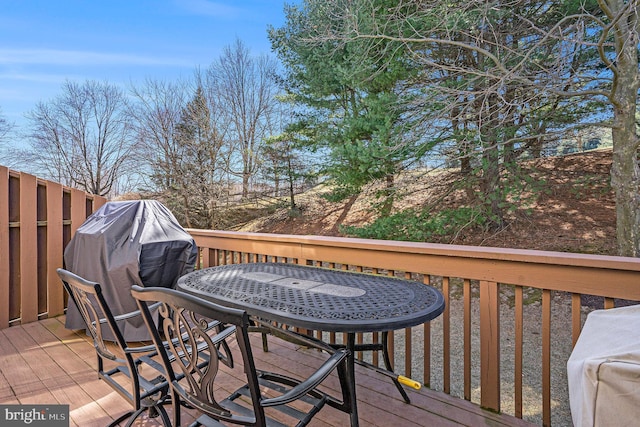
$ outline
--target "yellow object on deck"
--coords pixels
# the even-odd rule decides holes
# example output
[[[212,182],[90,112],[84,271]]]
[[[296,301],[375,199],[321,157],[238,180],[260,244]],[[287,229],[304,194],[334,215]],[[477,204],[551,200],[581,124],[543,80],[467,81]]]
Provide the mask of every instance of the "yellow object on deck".
[[[407,377],[400,375],[397,378],[398,382],[402,384],[417,390],[421,389],[421,385],[419,382]]]

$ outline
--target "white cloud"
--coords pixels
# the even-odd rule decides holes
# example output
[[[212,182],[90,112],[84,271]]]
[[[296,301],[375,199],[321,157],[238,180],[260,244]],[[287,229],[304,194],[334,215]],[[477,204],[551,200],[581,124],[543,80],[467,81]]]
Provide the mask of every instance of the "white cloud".
[[[222,18],[236,18],[242,15],[243,9],[218,2],[203,0],[181,0],[175,3],[180,7],[194,14],[201,15],[212,16]]]
[[[192,63],[182,59],[174,58],[151,57],[140,55],[69,50],[45,49],[0,49],[0,66],[14,64],[70,65],[78,66],[105,65],[137,65],[141,66],[156,65],[184,67],[191,67]]]
[[[67,75],[45,74],[32,73],[10,72],[6,72],[4,73],[0,73],[0,80],[14,80],[34,82],[45,83],[60,83],[71,78]]]

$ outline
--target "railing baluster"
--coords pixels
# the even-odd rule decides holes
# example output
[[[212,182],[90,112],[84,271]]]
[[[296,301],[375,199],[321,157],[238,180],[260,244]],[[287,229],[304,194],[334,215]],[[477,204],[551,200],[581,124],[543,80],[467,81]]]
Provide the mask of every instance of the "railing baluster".
[[[395,336],[394,332],[390,332],[388,335],[388,345],[389,357],[391,365],[393,368],[395,365]],[[393,277],[395,276],[395,271],[391,270],[388,270],[387,273],[388,276]]]
[[[405,343],[404,354],[405,372],[405,376],[412,378],[412,355],[413,351],[412,342],[412,328],[405,328]],[[411,279],[411,272],[405,272],[404,276],[407,281]],[[426,340],[426,334],[425,337]]]
[[[379,366],[380,361],[379,360],[379,356],[378,351],[374,352],[373,351],[372,362],[375,366]],[[376,332],[372,334],[372,339],[373,343],[378,343],[379,341],[379,334]],[[375,267],[370,270],[372,270],[372,274],[379,274],[379,269]]]
[[[581,295],[573,292],[571,300],[572,326],[572,348],[575,346],[580,334],[582,328],[582,324],[581,315],[582,314]]]
[[[43,207],[46,211],[46,218],[44,218],[46,226],[46,243],[44,259],[40,261],[45,263],[44,268],[45,276],[44,280],[45,288],[45,296],[47,300],[46,312],[48,317],[53,317],[64,313],[65,297],[64,291],[60,289],[59,280],[57,276],[56,269],[63,266],[63,253],[64,247],[62,230],[63,226],[63,192],[62,185],[57,183],[48,182],[44,188],[47,197],[42,202]]]
[[[450,325],[450,304],[451,300],[450,295],[450,282],[449,277],[442,277],[442,291],[445,301],[445,309],[442,315],[443,329],[443,389],[444,393],[450,394],[451,380],[451,348]]]
[[[604,300],[604,308],[606,309],[610,309],[615,307],[615,300],[612,298],[605,297]]]
[[[423,325],[423,373],[423,383],[429,387],[431,383],[431,324],[428,322]],[[431,279],[429,275],[423,275],[423,283],[429,285]],[[409,360],[407,363],[411,364],[411,355],[409,355]]]
[[[20,173],[20,236],[19,245],[21,254],[29,254],[32,256],[20,256],[20,284],[22,296],[20,301],[21,311],[21,319],[22,323],[32,322],[38,320],[38,283],[36,263],[33,257],[37,256],[37,211],[36,206],[37,184],[36,177],[32,175]],[[83,198],[84,202],[84,193],[81,193]],[[86,208],[83,203],[82,209]]]
[[[372,355],[372,364],[375,366],[379,366],[379,355],[378,351],[374,351]],[[379,343],[379,336],[378,332],[374,332],[373,334],[372,332],[372,343],[376,344]]]
[[[463,302],[464,306],[463,323],[464,345],[464,368],[463,366],[464,374],[463,378],[464,386],[464,392],[463,397],[467,400],[471,401],[471,288],[469,279],[464,279],[463,288]]]
[[[523,330],[524,326],[523,315],[523,287],[519,286],[515,286],[514,293],[514,311],[515,333],[514,364],[514,400],[515,408],[514,415],[518,418],[522,418],[523,402],[522,376],[523,370]]]
[[[550,375],[551,371],[551,321],[551,291],[546,289],[542,293],[542,397],[543,415],[542,420],[544,426],[551,426],[551,397],[550,393],[551,379]]]

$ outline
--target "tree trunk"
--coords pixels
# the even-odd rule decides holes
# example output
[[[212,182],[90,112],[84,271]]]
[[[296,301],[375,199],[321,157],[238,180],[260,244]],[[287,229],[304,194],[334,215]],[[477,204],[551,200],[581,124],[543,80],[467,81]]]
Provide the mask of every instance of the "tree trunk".
[[[606,8],[610,18],[616,20],[612,32],[615,36],[616,60],[610,65],[614,70],[613,86],[610,96],[614,111],[614,120],[612,133],[613,143],[613,158],[611,174],[611,183],[616,195],[616,213],[617,221],[616,230],[619,256],[640,257],[640,169],[638,165],[638,152],[639,142],[635,117],[637,106],[637,94],[639,85],[638,60],[638,36],[637,19],[638,5],[626,7],[622,2],[610,2],[602,1],[601,7]],[[607,58],[602,59],[607,62]]]
[[[243,200],[247,198],[248,197],[249,189],[249,180],[251,176],[251,174],[246,168],[243,172],[242,179],[242,198]]]
[[[394,187],[395,183],[393,174],[387,174],[385,178],[385,188],[383,196],[384,198],[380,213],[381,217],[390,217],[393,207],[394,199]]]
[[[289,185],[290,205],[290,209],[292,210],[296,208],[295,198],[294,185],[294,177],[292,161],[290,156],[287,157],[288,177]]]
[[[501,205],[503,196],[500,184],[500,167],[499,160],[500,156],[497,142],[483,149],[483,164],[482,187],[485,205],[490,216],[489,220],[491,225],[491,229],[498,230],[504,226],[504,217]]]
[[[638,139],[635,120],[637,84],[633,84],[637,77],[637,60],[636,65],[632,67],[633,76],[628,75],[624,77],[622,71],[619,75],[619,81],[618,89],[614,94],[616,101],[614,108],[614,125],[612,133],[613,141],[613,158],[611,174],[611,183],[616,195],[616,210],[617,224],[616,229],[619,255],[634,257],[640,256],[640,169],[638,165]]]
[[[616,214],[617,224],[616,229],[619,255],[625,256],[636,257],[640,256],[640,171],[637,160],[637,137],[628,131],[629,123],[635,130],[635,122],[633,114],[626,114],[622,111],[615,114],[620,121],[623,128],[613,128],[613,161],[611,173],[611,183],[616,195]],[[627,119],[626,115],[631,117],[631,124]]]

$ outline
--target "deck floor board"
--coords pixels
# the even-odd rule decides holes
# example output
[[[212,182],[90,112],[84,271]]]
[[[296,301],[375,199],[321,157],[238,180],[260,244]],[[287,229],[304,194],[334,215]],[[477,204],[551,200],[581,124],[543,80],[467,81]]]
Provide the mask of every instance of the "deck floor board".
[[[71,426],[104,426],[130,409],[129,404],[109,387],[97,378],[95,350],[83,331],[69,331],[64,326],[64,316],[15,326],[0,331],[0,404],[70,404]],[[388,378],[357,365],[356,374],[359,417],[362,426],[385,427],[392,425],[433,426],[473,426],[482,425],[507,426],[531,426],[531,424],[510,416],[494,414],[468,402],[442,393],[426,389],[408,391],[413,403],[406,405]],[[307,374],[324,360],[317,351],[298,347],[273,337],[269,337],[269,353],[262,352],[260,338],[257,334],[253,343],[257,367],[287,373],[293,377]],[[349,416],[333,408],[325,407],[310,424],[316,427],[349,426]],[[219,387],[231,392],[240,384],[242,379],[227,372]],[[323,387],[330,392],[339,391],[338,379],[331,376]],[[197,417],[196,411],[182,411],[185,426]],[[142,419],[135,425],[146,426],[156,425],[155,420]]]

